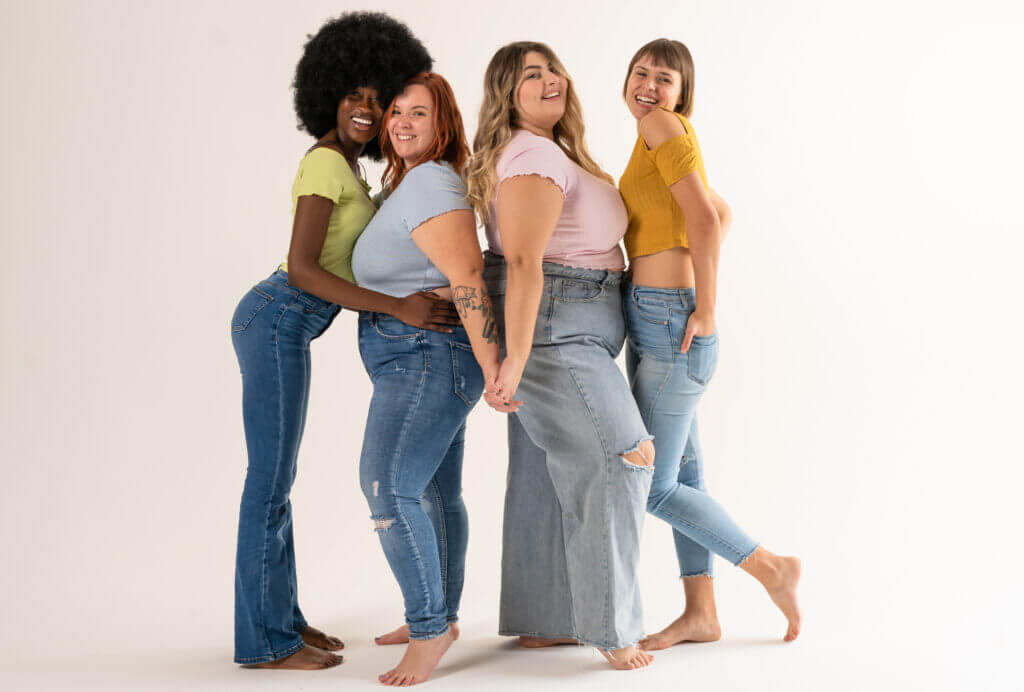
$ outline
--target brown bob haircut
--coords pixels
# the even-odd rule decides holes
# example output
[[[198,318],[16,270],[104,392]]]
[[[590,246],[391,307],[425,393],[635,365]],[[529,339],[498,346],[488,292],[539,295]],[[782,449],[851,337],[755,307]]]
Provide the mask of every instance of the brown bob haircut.
[[[444,161],[450,163],[458,174],[462,175],[470,152],[464,129],[463,121],[450,85],[441,75],[431,72],[422,72],[406,82],[403,88],[413,85],[422,85],[430,92],[433,100],[435,138],[433,144],[413,165],[430,161]],[[392,100],[384,114],[379,137],[380,147],[387,163],[383,178],[385,186],[393,191],[401,182],[409,168],[403,159],[396,154],[390,140],[389,125],[394,104]]]
[[[676,106],[674,110],[686,117],[690,117],[693,106],[694,80],[694,68],[691,54],[687,47],[681,42],[669,39],[659,38],[644,45],[636,52],[630,61],[623,87],[622,98],[627,99],[626,93],[630,76],[636,64],[641,58],[649,57],[655,65],[669,68],[678,71],[681,76],[681,103]]]

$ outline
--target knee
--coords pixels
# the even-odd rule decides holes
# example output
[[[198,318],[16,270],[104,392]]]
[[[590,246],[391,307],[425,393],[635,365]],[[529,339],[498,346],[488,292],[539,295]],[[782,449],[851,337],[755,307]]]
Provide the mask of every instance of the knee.
[[[644,440],[637,445],[633,450],[619,454],[624,463],[644,468],[648,468],[653,467],[655,456],[655,448],[652,440]]]

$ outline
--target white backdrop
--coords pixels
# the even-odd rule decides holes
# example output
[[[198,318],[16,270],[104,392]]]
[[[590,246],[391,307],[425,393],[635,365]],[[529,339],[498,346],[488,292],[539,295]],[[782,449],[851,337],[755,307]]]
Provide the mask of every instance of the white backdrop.
[[[770,689],[1008,688],[1020,645],[1020,388],[1021,157],[1020,16],[1010,3],[643,2],[384,2],[367,8],[329,2],[4,2],[0,46],[3,105],[0,224],[2,235],[0,447],[0,677],[11,689],[93,687],[214,689],[372,684],[401,651],[373,649],[369,638],[401,623],[401,596],[384,560],[358,486],[358,455],[370,388],[356,351],[354,314],[347,311],[315,345],[312,399],[294,495],[301,598],[309,619],[349,642],[344,666],[318,674],[248,672],[231,664],[234,539],[245,461],[238,372],[227,325],[238,298],[282,259],[290,233],[288,188],[309,138],[296,130],[289,86],[306,34],[343,9],[382,9],[401,19],[424,41],[455,90],[472,140],[485,65],[496,48],[515,39],[545,40],[566,63],[583,102],[591,151],[617,179],[626,164],[636,129],[618,93],[634,49],[658,35],[684,40],[696,59],[695,116],[712,185],[733,205],[736,220],[722,259],[718,320],[723,345],[718,372],[700,411],[709,487],[748,531],[772,549],[804,558],[805,631],[793,646],[773,646],[785,624],[748,577],[719,560],[717,585],[724,641],[662,652],[651,669],[623,679],[588,651],[519,652],[496,636],[501,507],[506,459],[504,419],[481,404],[470,417],[464,486],[472,523],[462,639],[442,665],[435,688],[574,689],[638,684],[751,689],[753,676]],[[668,527],[649,518],[641,566],[648,630],[659,629],[678,613],[682,597]]]

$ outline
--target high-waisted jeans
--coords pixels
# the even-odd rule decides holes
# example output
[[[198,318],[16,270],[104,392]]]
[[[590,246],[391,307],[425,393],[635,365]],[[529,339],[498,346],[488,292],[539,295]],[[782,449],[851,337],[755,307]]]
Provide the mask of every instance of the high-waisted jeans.
[[[651,288],[625,283],[623,302],[628,332],[627,349],[627,371],[636,401],[648,430],[655,436],[656,453],[654,474],[647,505],[648,511],[672,525],[681,577],[713,576],[712,551],[738,565],[755,551],[758,544],[743,532],[720,505],[707,494],[703,476],[703,461],[697,433],[696,408],[716,368],[718,353],[718,336],[694,337],[686,354],[680,351],[688,319],[696,307],[693,288],[677,289]]]
[[[304,647],[299,633],[307,625],[298,605],[291,505],[288,497],[296,474],[297,456],[306,417],[310,383],[310,343],[327,329],[341,308],[287,284],[287,274],[279,270],[252,288],[239,302],[232,319],[232,340],[241,370],[243,386],[243,419],[249,459],[241,502],[236,561],[235,594],[235,662],[245,664],[265,662],[284,657]]]
[[[502,581],[499,632],[503,635],[529,635],[551,638],[568,637],[607,650],[635,644],[643,634],[642,609],[637,577],[640,538],[653,471],[630,463],[623,457],[650,438],[626,382],[614,361],[625,340],[620,291],[622,272],[573,268],[553,263],[543,263],[544,283],[531,350],[516,397],[525,403],[518,412],[509,416],[509,462],[503,532]],[[503,257],[485,254],[485,280],[503,330],[506,276]]]
[[[383,313],[361,312],[359,320],[359,349],[373,386],[360,463],[360,483],[385,555],[402,591],[411,639],[430,639],[444,634],[457,617],[464,579],[468,526],[461,484],[466,418],[483,393],[483,376],[463,327],[457,327],[449,334],[417,329]]]

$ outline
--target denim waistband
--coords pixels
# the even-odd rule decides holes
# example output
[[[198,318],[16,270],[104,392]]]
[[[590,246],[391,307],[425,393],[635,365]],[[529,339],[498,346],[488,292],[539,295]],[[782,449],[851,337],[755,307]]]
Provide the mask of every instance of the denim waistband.
[[[642,297],[649,298],[656,298],[666,302],[675,302],[680,304],[685,308],[689,310],[695,309],[695,289],[692,287],[674,289],[642,286],[626,281],[624,285],[625,290],[636,299]]]
[[[591,281],[605,285],[619,285],[623,280],[625,272],[618,270],[608,270],[574,267],[546,261],[541,264],[544,276],[554,276]],[[485,275],[494,273],[498,268],[505,269],[505,258],[488,250],[484,252]]]
[[[318,308],[334,304],[317,296],[289,284],[287,272],[279,268],[269,276],[260,282],[272,284],[295,296],[300,301],[309,307]]]

